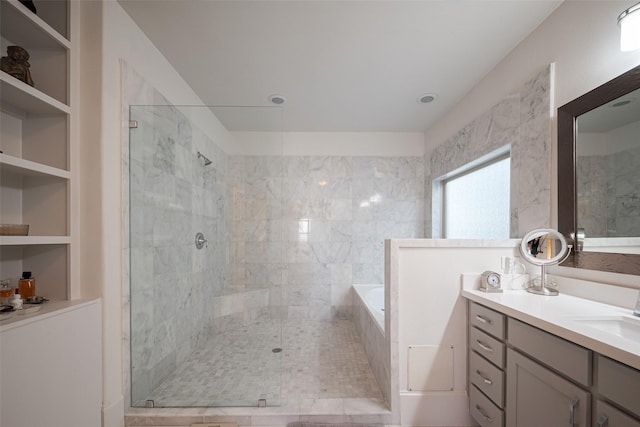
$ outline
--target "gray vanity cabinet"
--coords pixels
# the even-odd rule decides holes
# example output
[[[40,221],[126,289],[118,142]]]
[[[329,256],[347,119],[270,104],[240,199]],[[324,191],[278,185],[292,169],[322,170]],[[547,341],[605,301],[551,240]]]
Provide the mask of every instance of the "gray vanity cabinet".
[[[507,384],[506,425],[516,427],[567,426],[588,426],[590,411],[590,394],[585,390],[514,350],[509,349],[507,353]]]
[[[469,409],[471,416],[483,427],[550,427],[561,426],[584,427],[640,427],[640,371],[581,346],[477,303],[469,301],[468,349]]]

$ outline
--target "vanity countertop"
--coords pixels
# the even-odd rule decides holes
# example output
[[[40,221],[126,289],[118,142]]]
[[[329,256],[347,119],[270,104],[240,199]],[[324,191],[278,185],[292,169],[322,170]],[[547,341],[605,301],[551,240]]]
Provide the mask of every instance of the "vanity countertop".
[[[621,337],[595,328],[575,320],[577,318],[630,316],[640,324],[640,318],[633,318],[632,310],[623,308],[565,294],[554,296],[545,296],[535,295],[522,290],[506,290],[502,293],[488,293],[464,286],[461,295],[468,299],[527,323],[553,334],[633,367],[640,370],[640,341]]]

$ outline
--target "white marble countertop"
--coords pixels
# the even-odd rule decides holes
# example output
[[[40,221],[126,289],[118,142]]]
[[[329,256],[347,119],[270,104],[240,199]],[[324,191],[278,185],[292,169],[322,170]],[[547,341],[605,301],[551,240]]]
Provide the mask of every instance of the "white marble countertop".
[[[554,296],[545,296],[535,295],[522,290],[506,290],[502,293],[489,293],[463,286],[461,295],[464,297],[565,339],[640,370],[640,341],[625,338],[597,329],[574,320],[576,317],[617,316],[632,316],[632,310],[627,309],[565,294]]]

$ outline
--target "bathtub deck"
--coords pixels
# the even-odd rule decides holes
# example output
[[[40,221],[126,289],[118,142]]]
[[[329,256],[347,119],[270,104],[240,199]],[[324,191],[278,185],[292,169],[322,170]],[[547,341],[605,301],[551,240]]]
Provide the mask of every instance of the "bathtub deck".
[[[385,422],[390,414],[371,370],[356,328],[350,318],[324,322],[310,321],[287,321],[282,326],[282,353],[272,353],[273,337],[279,334],[279,326],[266,324],[261,327],[247,328],[222,337],[194,353],[193,357],[183,365],[183,369],[175,373],[156,389],[149,398],[154,400],[156,406],[201,406],[197,408],[133,408],[126,412],[126,425],[189,426],[195,422],[236,421],[241,425],[285,425],[290,421],[359,422]],[[207,407],[215,402],[231,404],[240,398],[256,402],[252,407]],[[257,409],[257,401],[261,398],[267,399],[267,403],[280,405]],[[281,378],[269,374],[282,363]],[[233,365],[223,366],[218,362],[233,359]],[[215,382],[208,380],[215,377]]]

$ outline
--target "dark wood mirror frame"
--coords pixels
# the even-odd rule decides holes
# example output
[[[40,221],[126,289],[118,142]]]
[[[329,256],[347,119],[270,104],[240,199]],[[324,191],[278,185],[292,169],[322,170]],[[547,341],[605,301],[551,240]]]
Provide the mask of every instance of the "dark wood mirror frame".
[[[558,229],[565,237],[568,243],[576,247],[573,236],[577,228],[576,156],[576,123],[579,116],[593,109],[616,99],[628,93],[640,88],[640,65],[568,103],[558,108]],[[640,255],[631,254],[573,251],[571,255],[561,266],[636,275],[640,275]]]

